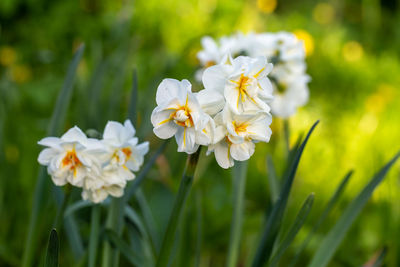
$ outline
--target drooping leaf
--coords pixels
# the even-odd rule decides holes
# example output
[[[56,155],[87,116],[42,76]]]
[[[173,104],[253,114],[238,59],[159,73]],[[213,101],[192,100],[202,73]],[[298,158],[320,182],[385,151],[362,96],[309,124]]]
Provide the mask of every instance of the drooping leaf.
[[[54,229],[52,229],[50,235],[49,239],[48,244],[45,262],[45,267],[57,267],[59,266],[58,262],[59,258],[59,241],[57,231]]]
[[[294,222],[286,236],[284,238],[282,242],[279,246],[275,254],[271,258],[269,266],[272,267],[276,267],[284,253],[293,241],[299,231],[303,225],[310,211],[313,204],[314,198],[314,192],[307,197],[307,198],[300,210]]]
[[[263,266],[270,256],[277,236],[281,225],[281,223],[286,206],[294,179],[300,159],[306,144],[311,134],[319,122],[318,120],[311,128],[308,133],[305,139],[302,143],[297,151],[295,156],[288,169],[286,173],[284,181],[279,197],[277,201],[274,205],[266,223],[266,225],[262,234],[260,242],[256,252],[256,254],[252,264],[253,267],[259,267]]]
[[[342,215],[323,240],[308,267],[323,267],[327,265],[331,259],[353,223],[367,202],[370,198],[375,189],[382,181],[391,167],[393,165],[400,155],[399,152],[395,157],[386,164],[370,181],[359,194],[348,206],[342,214]]]

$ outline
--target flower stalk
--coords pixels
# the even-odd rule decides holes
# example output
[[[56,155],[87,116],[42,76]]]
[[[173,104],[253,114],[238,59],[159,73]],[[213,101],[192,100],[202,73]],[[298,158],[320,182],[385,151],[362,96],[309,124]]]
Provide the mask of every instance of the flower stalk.
[[[239,249],[240,240],[244,209],[244,201],[245,191],[246,175],[248,163],[247,161],[239,161],[234,164],[233,170],[233,212],[231,228],[228,255],[226,266],[231,267],[237,266],[238,253]]]
[[[95,204],[92,208],[91,213],[91,229],[89,243],[89,253],[88,266],[91,267],[95,267],[96,265],[96,260],[98,244],[99,237],[100,219],[100,206]]]
[[[163,267],[168,266],[170,259],[171,251],[173,247],[175,239],[177,226],[182,215],[189,192],[192,184],[194,175],[198,161],[201,149],[200,148],[194,153],[189,155],[187,160],[186,165],[175,201],[169,220],[160,251],[159,256],[157,260],[156,267]]]

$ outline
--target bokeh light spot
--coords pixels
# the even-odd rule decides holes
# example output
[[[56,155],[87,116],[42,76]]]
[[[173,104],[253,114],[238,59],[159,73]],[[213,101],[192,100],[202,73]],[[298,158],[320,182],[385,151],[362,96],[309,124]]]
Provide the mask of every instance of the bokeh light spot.
[[[257,0],[257,6],[262,12],[267,13],[271,13],[276,9],[277,5],[277,0]]]
[[[363,48],[361,44],[355,41],[348,41],[343,47],[342,51],[343,57],[346,61],[351,62],[357,61],[361,59],[364,53]]]
[[[4,66],[9,66],[13,64],[16,61],[17,55],[16,51],[11,47],[7,46],[3,46],[5,47],[0,48],[0,64]]]
[[[299,30],[295,30],[293,33],[297,36],[296,37],[304,42],[304,45],[306,56],[312,55],[312,54],[314,50],[314,40],[312,36],[307,31],[300,29]]]
[[[19,84],[25,83],[31,80],[32,76],[32,72],[30,67],[26,65],[16,65],[11,68],[11,79],[15,82]]]
[[[334,20],[335,16],[335,11],[334,7],[330,4],[326,3],[320,3],[316,5],[313,11],[313,19],[318,23],[324,25],[331,23]]]

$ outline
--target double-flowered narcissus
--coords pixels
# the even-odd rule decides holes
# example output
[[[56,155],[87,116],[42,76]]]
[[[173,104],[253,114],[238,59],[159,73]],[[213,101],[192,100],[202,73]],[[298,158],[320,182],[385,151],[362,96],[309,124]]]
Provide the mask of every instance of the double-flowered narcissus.
[[[272,84],[274,99],[271,103],[271,111],[274,116],[283,118],[287,118],[295,114],[298,107],[304,106],[308,102],[309,94],[308,84],[311,78],[306,74],[305,51],[303,42],[297,38],[294,34],[286,32],[280,32],[276,33],[262,33],[258,34],[252,33],[245,35],[240,33],[229,36],[222,37],[217,41],[207,36],[202,39],[203,50],[196,54],[203,68],[197,72],[196,76],[197,80],[201,80],[203,72],[213,65],[217,65],[225,62],[228,55],[235,57],[243,55],[255,58],[260,56],[264,56],[274,65],[269,75]]]
[[[135,178],[134,172],[138,171],[144,160],[144,155],[148,152],[149,146],[148,142],[138,144],[138,138],[135,137],[135,130],[131,122],[128,119],[123,125],[117,122],[112,121],[108,122],[105,128],[102,140],[89,138],[76,126],[67,131],[61,138],[53,137],[47,137],[38,142],[39,144],[47,147],[39,155],[38,159],[39,163],[47,167],[48,172],[51,176],[54,183],[59,186],[64,185],[68,183],[74,186],[82,188],[82,197],[96,203],[101,202],[109,195],[116,197],[122,196],[127,182]]]
[[[233,59],[228,55],[218,64],[207,68],[202,75],[203,84],[205,88],[196,93],[191,92],[191,85],[187,80],[179,81],[171,79],[166,79],[162,81],[157,90],[156,99],[157,106],[152,113],[151,120],[154,127],[154,132],[159,138],[166,139],[175,136],[178,146],[178,151],[191,154],[195,152],[200,145],[208,146],[207,154],[214,153],[218,164],[223,168],[228,168],[234,166],[234,160],[241,161],[247,160],[254,154],[256,142],[268,142],[272,133],[269,127],[272,121],[269,104],[273,98],[272,92],[273,88],[268,76],[272,69],[272,64],[268,63],[266,57],[253,58],[241,56]]]

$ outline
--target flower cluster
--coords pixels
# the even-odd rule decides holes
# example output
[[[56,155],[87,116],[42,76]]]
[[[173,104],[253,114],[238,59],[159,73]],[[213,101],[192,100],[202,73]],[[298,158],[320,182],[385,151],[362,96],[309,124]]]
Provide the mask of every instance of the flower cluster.
[[[138,144],[138,138],[135,137],[135,129],[130,121],[127,119],[123,125],[117,122],[109,121],[106,126],[104,131],[102,140],[89,138],[76,126],[68,130],[61,138],[53,137],[47,137],[38,142],[41,145],[46,146],[39,155],[38,159],[39,163],[47,167],[48,173],[50,174],[53,181],[57,186],[62,186],[68,183],[72,185],[83,189],[82,194],[83,199],[97,203],[101,202],[110,195],[116,197],[121,197],[127,182],[135,178],[134,172],[138,171],[144,160],[144,155],[148,152],[149,148],[148,142]]]
[[[196,73],[196,78],[200,81],[205,68],[222,63],[227,55],[237,56],[242,55],[253,57],[266,56],[269,62],[273,63],[274,67],[269,76],[272,81],[274,100],[271,104],[271,111],[274,116],[285,118],[292,116],[296,111],[297,108],[306,104],[309,97],[308,83],[311,79],[306,73],[305,55],[304,44],[294,34],[286,32],[280,32],[276,33],[266,33],[256,34],[252,33],[245,35],[240,33],[227,37],[222,37],[217,42],[210,37],[203,37],[202,42],[203,50],[198,53],[197,56],[203,68]]]
[[[250,158],[255,150],[255,143],[260,141],[268,142],[272,133],[269,127],[272,121],[269,104],[272,99],[272,85],[267,76],[272,71],[272,64],[267,62],[266,56],[255,58],[240,56],[233,59],[227,54],[220,63],[206,69],[201,77],[205,88],[196,93],[192,92],[190,82],[186,80],[179,81],[172,79],[164,79],[158,87],[156,98],[157,106],[153,111],[151,118],[155,134],[160,138],[165,139],[175,136],[178,146],[178,152],[194,153],[200,145],[208,146],[208,154],[214,152],[218,164],[225,169],[234,166],[234,160],[244,161]]]

